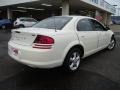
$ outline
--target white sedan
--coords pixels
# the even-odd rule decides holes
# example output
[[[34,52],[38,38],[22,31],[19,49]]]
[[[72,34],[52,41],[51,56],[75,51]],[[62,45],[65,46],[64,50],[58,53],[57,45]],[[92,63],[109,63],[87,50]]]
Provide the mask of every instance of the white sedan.
[[[32,27],[30,28],[24,28],[13,30],[12,33],[11,38],[8,44],[8,52],[11,57],[15,60],[31,67],[38,68],[52,68],[60,66],[64,66],[65,70],[71,71],[75,71],[79,69],[81,59],[82,59],[99,51],[106,48],[110,50],[114,49],[116,42],[114,34],[112,31],[105,27],[95,19],[89,17],[77,16],[58,16],[49,18],[46,19],[41,21]]]
[[[33,18],[24,17],[20,17],[19,19],[18,17],[14,23],[14,27],[19,28],[30,27],[37,23],[38,21]]]

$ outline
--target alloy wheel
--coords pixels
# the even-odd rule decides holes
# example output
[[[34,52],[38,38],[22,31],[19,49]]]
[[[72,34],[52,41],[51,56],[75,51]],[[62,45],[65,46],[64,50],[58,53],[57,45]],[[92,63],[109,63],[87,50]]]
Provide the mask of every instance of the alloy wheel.
[[[73,52],[70,57],[70,60],[69,65],[70,69],[74,71],[75,70],[79,67],[80,63],[80,56],[79,52]]]
[[[109,50],[112,50],[115,46],[115,39],[112,39],[108,47]]]

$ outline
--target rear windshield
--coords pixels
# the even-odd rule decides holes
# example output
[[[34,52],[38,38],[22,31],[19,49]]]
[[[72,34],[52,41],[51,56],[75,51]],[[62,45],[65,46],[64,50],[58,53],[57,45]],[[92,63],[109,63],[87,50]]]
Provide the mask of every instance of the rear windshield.
[[[35,28],[41,28],[54,29],[60,30],[73,18],[71,17],[50,17],[52,18],[48,18],[41,21],[33,26]]]

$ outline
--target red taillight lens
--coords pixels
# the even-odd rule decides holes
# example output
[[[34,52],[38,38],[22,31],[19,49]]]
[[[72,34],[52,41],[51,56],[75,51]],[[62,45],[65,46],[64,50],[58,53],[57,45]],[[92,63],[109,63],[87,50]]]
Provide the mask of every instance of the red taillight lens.
[[[33,47],[36,48],[45,49],[49,49],[53,46],[51,45],[54,44],[54,39],[48,36],[40,35],[38,35],[34,42],[35,43]]]
[[[45,44],[54,44],[54,39],[50,37],[41,35],[38,35],[34,43]]]

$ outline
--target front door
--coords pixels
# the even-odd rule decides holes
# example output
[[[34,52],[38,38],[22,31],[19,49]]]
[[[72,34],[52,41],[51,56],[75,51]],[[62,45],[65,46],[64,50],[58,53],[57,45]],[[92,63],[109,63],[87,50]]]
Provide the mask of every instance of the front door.
[[[98,36],[99,38],[98,41],[99,39],[98,48],[106,47],[105,46],[109,44],[109,38],[107,30],[104,28],[104,26],[95,20],[91,20],[95,31],[98,31]]]

